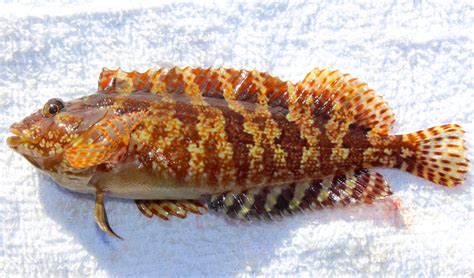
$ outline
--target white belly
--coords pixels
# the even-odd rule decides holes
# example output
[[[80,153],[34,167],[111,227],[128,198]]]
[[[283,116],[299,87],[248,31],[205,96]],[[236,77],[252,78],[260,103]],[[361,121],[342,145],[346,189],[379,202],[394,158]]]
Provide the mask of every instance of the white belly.
[[[190,199],[199,199],[204,195],[213,193],[206,190],[199,189],[193,186],[187,186],[183,184],[178,184],[163,179],[144,171],[137,169],[129,168],[120,172],[102,173],[96,187],[88,185],[92,175],[80,177],[76,176],[70,176],[51,172],[47,172],[57,183],[66,188],[75,192],[95,194],[98,187],[109,196],[130,199],[165,199],[169,200]]]

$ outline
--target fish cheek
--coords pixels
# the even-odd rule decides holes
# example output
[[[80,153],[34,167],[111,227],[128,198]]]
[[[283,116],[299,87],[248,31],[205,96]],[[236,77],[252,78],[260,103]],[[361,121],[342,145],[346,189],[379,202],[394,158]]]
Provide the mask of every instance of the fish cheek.
[[[63,128],[67,132],[65,133],[70,133],[74,132],[78,134],[83,133],[104,118],[107,113],[107,109],[98,109],[96,110],[77,113],[69,112],[63,112],[55,116],[54,120],[56,125]]]

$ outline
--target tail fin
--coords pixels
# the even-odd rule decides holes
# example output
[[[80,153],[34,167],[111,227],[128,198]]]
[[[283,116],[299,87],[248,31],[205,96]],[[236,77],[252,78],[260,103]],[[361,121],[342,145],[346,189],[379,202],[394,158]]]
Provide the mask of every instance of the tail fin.
[[[461,184],[464,180],[464,176],[467,172],[469,168],[469,161],[465,156],[466,150],[465,146],[464,133],[461,126],[454,124],[445,125],[431,128],[409,134],[403,135],[403,142],[412,148],[402,148],[401,155],[404,160],[401,166],[402,169],[438,184],[449,187],[453,187]]]

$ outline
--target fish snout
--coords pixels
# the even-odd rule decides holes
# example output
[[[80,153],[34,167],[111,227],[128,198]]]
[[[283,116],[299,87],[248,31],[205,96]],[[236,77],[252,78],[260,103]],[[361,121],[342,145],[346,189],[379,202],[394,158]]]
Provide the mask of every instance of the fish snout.
[[[7,138],[7,144],[9,147],[14,149],[19,145],[25,141],[22,135],[23,135],[19,128],[20,125],[16,123],[9,128],[9,132],[14,135]]]
[[[7,139],[7,145],[11,148],[17,150],[18,146],[24,143],[35,143],[35,141],[33,137],[29,133],[27,128],[21,123],[14,123],[14,124],[10,126],[9,131],[13,136],[9,136]]]

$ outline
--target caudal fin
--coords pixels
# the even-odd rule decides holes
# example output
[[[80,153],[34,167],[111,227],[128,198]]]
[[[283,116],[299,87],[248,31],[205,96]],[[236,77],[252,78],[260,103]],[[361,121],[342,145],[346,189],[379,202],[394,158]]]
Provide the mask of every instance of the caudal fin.
[[[449,187],[453,187],[461,184],[464,180],[464,175],[469,171],[469,161],[465,155],[467,149],[465,147],[464,132],[460,126],[455,124],[450,124],[439,126],[416,132],[409,134],[403,135],[403,141],[408,146],[401,149],[401,156],[404,160],[401,166],[402,169],[438,184]]]

